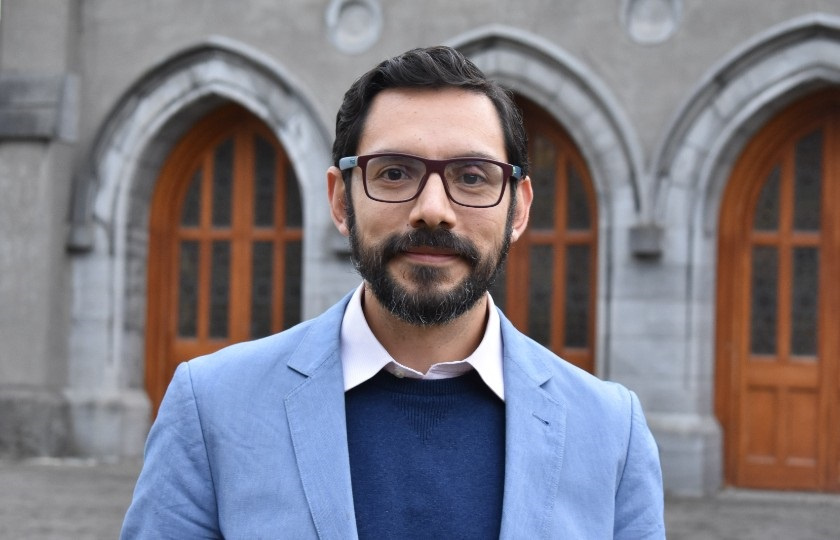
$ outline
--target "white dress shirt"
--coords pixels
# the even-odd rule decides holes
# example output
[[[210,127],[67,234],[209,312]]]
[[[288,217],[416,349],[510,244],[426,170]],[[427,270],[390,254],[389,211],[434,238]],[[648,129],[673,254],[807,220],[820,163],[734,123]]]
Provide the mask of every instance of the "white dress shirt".
[[[368,380],[384,368],[395,376],[422,379],[439,379],[455,377],[463,374],[471,369],[475,369],[483,381],[500,399],[504,401],[504,387],[502,363],[502,345],[500,320],[491,296],[487,292],[487,303],[488,315],[484,336],[475,351],[465,359],[435,364],[424,374],[401,364],[393,359],[373,334],[366,320],[362,307],[362,297],[365,284],[361,284],[354,293],[346,309],[341,325],[341,355],[345,392]]]

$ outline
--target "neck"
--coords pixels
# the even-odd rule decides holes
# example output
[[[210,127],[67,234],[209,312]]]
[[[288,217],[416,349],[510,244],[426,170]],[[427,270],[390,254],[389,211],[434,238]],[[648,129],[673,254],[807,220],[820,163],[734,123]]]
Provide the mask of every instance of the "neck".
[[[438,363],[464,360],[478,347],[484,334],[487,320],[487,299],[486,295],[471,309],[454,320],[442,325],[420,326],[408,323],[395,316],[376,299],[366,286],[362,299],[363,311],[368,324],[374,335],[394,360],[405,366],[425,374],[431,366]]]

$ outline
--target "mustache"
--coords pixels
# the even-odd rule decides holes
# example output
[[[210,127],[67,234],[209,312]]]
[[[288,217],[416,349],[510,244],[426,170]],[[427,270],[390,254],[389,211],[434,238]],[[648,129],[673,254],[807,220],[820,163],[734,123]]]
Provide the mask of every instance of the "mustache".
[[[413,248],[421,247],[446,249],[465,259],[474,268],[480,260],[480,253],[476,246],[471,242],[456,235],[449,230],[441,228],[431,229],[419,228],[404,234],[396,234],[391,236],[383,243],[381,252],[382,262],[386,263],[395,257]]]

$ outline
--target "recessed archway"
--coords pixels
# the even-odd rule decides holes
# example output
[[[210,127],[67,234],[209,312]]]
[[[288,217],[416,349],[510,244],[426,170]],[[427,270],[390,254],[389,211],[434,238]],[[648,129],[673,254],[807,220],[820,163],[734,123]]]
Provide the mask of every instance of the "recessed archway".
[[[321,178],[330,163],[330,138],[301,87],[283,69],[257,51],[228,40],[215,39],[166,59],[127,91],[101,128],[89,160],[88,171],[76,184],[69,247],[73,253],[74,301],[70,339],[70,379],[66,393],[71,403],[76,445],[84,455],[135,455],[141,451],[148,423],[149,402],[144,389],[144,350],[149,211],[151,198],[162,163],[178,139],[206,112],[226,102],[237,103],[261,120],[282,144],[298,178]],[[299,182],[308,241],[304,246],[304,264],[312,265],[303,286],[304,306],[317,311],[333,300],[306,283],[320,280],[323,272],[335,271],[337,263],[323,247],[330,244],[331,229],[323,200],[326,195],[323,182]],[[105,421],[114,425],[106,439],[91,424]]]
[[[840,18],[815,13],[784,23],[752,38],[709,71],[682,105],[669,129],[665,131],[652,160],[649,209],[653,220],[673,230],[684,231],[686,242],[677,258],[687,262],[687,314],[686,371],[692,375],[688,385],[697,409],[698,436],[702,439],[702,492],[714,491],[723,479],[723,437],[716,413],[727,390],[715,387],[717,337],[715,320],[718,274],[718,247],[721,201],[738,156],[766,122],[795,101],[819,89],[840,84]],[[668,212],[673,208],[686,208],[686,212]]]

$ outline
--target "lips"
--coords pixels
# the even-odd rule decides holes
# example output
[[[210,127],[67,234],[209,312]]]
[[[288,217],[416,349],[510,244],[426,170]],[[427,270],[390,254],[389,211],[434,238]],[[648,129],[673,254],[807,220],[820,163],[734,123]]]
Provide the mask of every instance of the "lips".
[[[408,254],[415,255],[426,256],[424,255],[445,257],[452,256],[460,256],[460,253],[453,249],[445,248],[437,248],[426,246],[413,246],[406,249],[404,252]]]
[[[449,250],[444,251],[427,249],[411,249],[403,253],[405,257],[413,262],[423,264],[438,264],[447,262],[460,257],[460,255]]]

